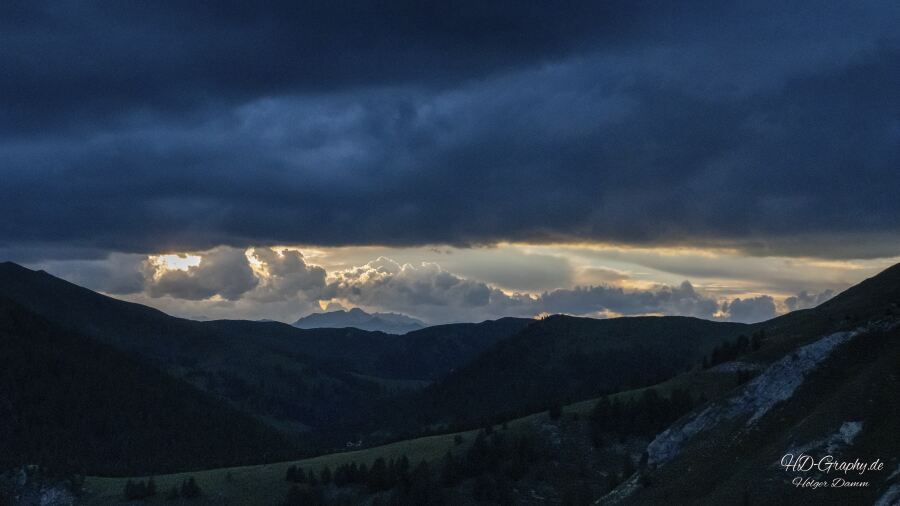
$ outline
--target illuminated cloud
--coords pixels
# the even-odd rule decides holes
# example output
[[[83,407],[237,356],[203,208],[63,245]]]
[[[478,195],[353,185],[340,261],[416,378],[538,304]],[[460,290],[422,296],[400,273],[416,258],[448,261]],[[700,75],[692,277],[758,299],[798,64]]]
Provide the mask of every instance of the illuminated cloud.
[[[176,254],[167,254],[163,255],[150,255],[147,260],[149,266],[159,274],[174,270],[188,271],[191,267],[198,267],[202,259],[200,255]]]
[[[259,279],[254,275],[243,250],[225,247],[219,247],[202,254],[194,266],[190,259],[194,256],[179,257],[170,255],[162,257],[151,256],[144,265],[146,292],[152,297],[168,296],[181,299],[194,300],[208,299],[217,296],[227,300],[237,300],[258,285]]]
[[[390,309],[433,320],[442,318],[452,320],[468,314],[470,318],[483,319],[496,314],[497,309],[513,305],[515,301],[527,299],[527,296],[511,296],[481,281],[465,279],[444,270],[436,263],[406,264],[402,265],[391,259],[381,257],[364,265],[332,274],[334,279],[331,285],[335,297],[356,306]]]
[[[276,247],[235,248],[221,247],[206,251],[150,256],[114,254],[103,260],[50,261],[34,265],[83,285],[183,316],[194,318],[263,318],[289,321],[326,307],[359,307],[371,311],[402,312],[433,323],[482,320],[506,316],[530,317],[550,312],[597,317],[652,314],[679,315],[757,322],[780,312],[816,306],[840,290],[874,274],[898,259],[871,261],[802,261],[786,258],[746,258],[735,252],[708,250],[627,249],[600,245],[504,245],[488,248],[399,248],[377,247],[342,248]],[[530,290],[515,290],[496,282],[508,278],[518,270]],[[502,266],[508,258],[510,267],[491,277],[490,266]],[[471,273],[485,272],[487,279]]]
[[[562,313],[591,316],[652,314],[673,315],[685,315],[712,318],[718,309],[718,303],[713,299],[698,293],[687,280],[677,286],[657,286],[651,290],[631,290],[605,285],[568,289],[558,289],[537,294],[506,292],[480,280],[466,278],[444,270],[437,263],[401,264],[389,258],[382,257],[361,266],[331,273],[328,294],[348,305],[407,313],[434,322],[461,320],[469,321],[507,316],[521,316],[530,317],[545,313]]]
[[[255,248],[246,253],[249,262],[256,261],[257,274],[260,280],[259,285],[248,295],[253,299],[262,302],[272,302],[282,300],[289,300],[300,297],[306,300],[318,300],[326,297],[324,293],[326,286],[326,271],[321,267],[307,264],[301,252],[296,250],[282,250],[278,251],[267,248]]]

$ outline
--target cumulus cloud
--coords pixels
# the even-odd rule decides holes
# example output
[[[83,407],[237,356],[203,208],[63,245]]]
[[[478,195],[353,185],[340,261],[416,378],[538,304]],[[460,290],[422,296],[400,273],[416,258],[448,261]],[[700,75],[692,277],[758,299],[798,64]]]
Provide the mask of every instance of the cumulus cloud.
[[[416,315],[438,316],[441,312],[458,314],[468,308],[475,313],[483,312],[507,301],[509,297],[501,291],[480,281],[465,279],[444,270],[436,263],[421,263],[418,267],[411,264],[400,264],[389,258],[381,257],[362,266],[335,273],[331,288],[335,297],[344,299],[352,304],[371,307],[391,308]]]
[[[256,248],[249,250],[223,246],[194,254],[199,260],[199,264],[181,268],[167,267],[154,257],[144,261],[139,276],[140,282],[128,292],[110,292],[122,294],[144,291],[150,298],[169,297],[188,300],[199,300],[217,298],[233,301],[241,299],[251,300],[260,304],[290,301],[314,301],[330,298],[326,281],[326,271],[322,267],[308,264],[300,251],[286,249],[277,251],[269,248]]]
[[[644,314],[686,315],[711,318],[718,308],[716,301],[699,293],[686,281],[676,287],[660,286],[653,290],[631,290],[605,285],[548,291],[534,295],[516,292],[508,293],[481,281],[464,278],[444,270],[435,263],[400,264],[390,259],[382,257],[365,265],[334,274],[334,295],[356,305],[401,311],[433,321],[462,320],[473,320],[503,316],[533,316],[544,313],[564,313],[577,315]]]
[[[543,312],[554,313],[589,314],[607,311],[625,315],[647,314],[681,315],[711,318],[719,306],[714,299],[699,294],[687,280],[677,287],[661,286],[654,290],[636,290],[628,291],[622,288],[603,285],[572,289],[563,289],[543,293],[537,302]]]
[[[815,307],[833,297],[835,294],[833,290],[829,289],[819,293],[813,293],[811,294],[804,290],[798,293],[797,295],[786,298],[783,302],[790,312],[791,311]]]
[[[250,297],[261,302],[268,302],[299,297],[310,300],[315,300],[327,298],[324,293],[326,286],[326,271],[321,267],[307,264],[301,252],[294,250],[284,250],[279,252],[269,248],[254,248],[251,254],[259,262],[262,273],[258,287],[250,293]]]
[[[595,317],[626,315],[679,315],[747,322],[761,321],[776,316],[776,302],[769,296],[738,298],[721,303],[712,295],[696,288],[689,280],[670,285],[661,283],[640,289],[628,287],[629,276],[621,272],[599,268],[593,270],[589,276],[602,281],[594,285],[525,292],[502,289],[493,283],[446,269],[436,262],[400,262],[385,256],[351,267],[329,268],[314,264],[298,250],[261,247],[244,249],[221,246],[207,251],[195,252],[167,266],[156,257],[129,255],[114,255],[105,260],[65,261],[46,262],[42,267],[75,282],[138,302],[152,305],[177,315],[202,318],[267,318],[290,321],[324,306],[331,310],[359,307],[367,310],[405,313],[432,323],[492,319],[505,316],[533,317],[537,315],[559,313]],[[801,292],[784,300],[784,306],[791,310],[815,305],[832,296],[834,291],[826,290],[819,293]],[[525,265],[536,269],[541,258],[557,259],[551,256],[534,255]],[[489,263],[480,260],[476,270]],[[502,262],[502,256],[492,262]]]
[[[189,300],[200,300],[218,296],[227,300],[237,300],[258,285],[259,280],[251,269],[243,250],[227,247],[219,247],[203,253],[199,265],[190,266],[183,270],[161,268],[150,260],[144,264],[146,291],[151,297],[161,297],[166,296]]]
[[[722,312],[727,314],[727,319],[738,322],[749,323],[753,323],[773,318],[777,313],[774,299],[771,296],[765,295],[749,298],[736,298],[730,301],[727,301],[722,304]]]

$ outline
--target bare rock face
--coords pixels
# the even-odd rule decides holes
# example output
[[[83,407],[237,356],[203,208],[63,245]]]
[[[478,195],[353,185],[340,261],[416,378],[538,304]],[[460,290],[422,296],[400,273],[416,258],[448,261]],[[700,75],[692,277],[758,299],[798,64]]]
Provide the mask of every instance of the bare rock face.
[[[850,340],[863,331],[858,330],[850,332],[840,332],[828,335],[799,349],[768,366],[762,373],[740,389],[737,394],[723,401],[709,405],[697,414],[685,418],[657,436],[647,448],[650,463],[657,465],[672,459],[680,453],[682,447],[696,435],[717,425],[722,422],[747,416],[746,427],[752,426],[779,402],[789,399],[803,382],[806,376],[831,354],[834,349]]]
[[[657,436],[648,446],[649,463],[655,465],[665,463],[678,455],[685,444],[699,434],[724,422],[746,418],[745,428],[750,429],[778,403],[790,399],[809,374],[831,355],[835,349],[853,339],[872,331],[888,330],[897,326],[900,322],[888,320],[872,322],[855,330],[832,333],[800,348],[767,366],[758,376],[742,387],[731,397],[709,405],[699,412],[686,416]],[[840,437],[852,439],[862,427],[851,423],[841,428]]]

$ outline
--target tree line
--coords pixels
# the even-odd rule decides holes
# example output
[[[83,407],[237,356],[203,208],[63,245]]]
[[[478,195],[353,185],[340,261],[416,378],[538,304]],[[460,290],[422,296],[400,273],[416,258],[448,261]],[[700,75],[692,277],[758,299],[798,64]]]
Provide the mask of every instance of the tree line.
[[[287,469],[285,479],[292,484],[283,506],[304,506],[356,504],[359,496],[373,495],[372,505],[395,506],[412,504],[433,505],[451,504],[461,485],[467,482],[469,494],[475,501],[491,501],[502,505],[513,504],[512,484],[526,476],[534,464],[548,458],[548,452],[533,435],[523,434],[510,436],[496,432],[480,431],[465,451],[448,451],[439,463],[430,464],[424,460],[413,466],[406,456],[395,459],[378,458],[369,465],[365,463],[349,462],[332,469],[327,466],[316,471],[312,469],[307,470],[295,465]]]
[[[749,353],[760,349],[763,345],[766,335],[764,330],[759,330],[748,337],[742,334],[734,341],[725,342],[713,349],[709,356],[703,358],[701,365],[704,369],[708,369],[722,363],[733,361],[740,357]]]
[[[598,400],[590,415],[590,424],[592,436],[595,446],[602,445],[604,437],[611,433],[624,438],[630,436],[652,437],[659,433],[698,404],[699,399],[694,399],[689,392],[683,389],[675,389],[667,396],[661,395],[653,388],[644,391],[638,396],[623,400],[617,397],[605,396]]]
[[[140,480],[134,481],[129,479],[124,486],[123,493],[123,497],[127,500],[137,500],[151,498],[157,495],[157,485],[152,477],[145,481]],[[194,477],[189,477],[182,481],[181,487],[173,486],[166,494],[165,499],[170,501],[182,498],[190,500],[202,496],[202,491]]]

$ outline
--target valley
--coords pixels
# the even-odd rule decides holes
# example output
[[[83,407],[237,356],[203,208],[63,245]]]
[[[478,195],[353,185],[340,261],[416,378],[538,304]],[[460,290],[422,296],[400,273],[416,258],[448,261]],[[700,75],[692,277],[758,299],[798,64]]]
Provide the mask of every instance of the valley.
[[[815,308],[750,325],[676,317],[647,317],[598,320],[555,315],[537,320],[512,319],[430,327],[400,336],[349,328],[304,330],[272,322],[221,321],[194,322],[113,300],[41,273],[6,264],[2,267],[4,343],[25,334],[53,340],[75,339],[107,351],[92,356],[121,355],[119,362],[154,371],[139,376],[171,387],[153,386],[162,396],[198,396],[191,404],[199,413],[175,412],[184,425],[130,426],[121,430],[132,436],[184,437],[170,446],[190,453],[154,452],[160,445],[147,438],[142,461],[115,460],[135,453],[113,443],[95,457],[82,445],[114,441],[110,433],[89,433],[82,428],[53,437],[72,439],[49,453],[40,445],[62,440],[42,438],[8,449],[7,469],[29,463],[87,476],[79,486],[79,500],[88,505],[126,504],[125,487],[152,479],[156,493],[139,497],[141,504],[168,504],[171,492],[192,504],[481,504],[664,504],[668,502],[770,504],[807,497],[775,463],[791,449],[820,447],[897,467],[896,427],[900,350],[900,267],[895,266]],[[863,497],[873,501],[892,492],[897,473],[872,475],[870,485],[820,497],[828,505]],[[219,409],[250,446],[242,451],[206,416]],[[50,400],[79,418],[117,415],[86,400],[70,405]],[[126,373],[77,359],[86,370],[122,375]],[[201,495],[190,499],[177,490],[192,479]],[[7,398],[5,404],[27,414],[28,398]],[[231,453],[191,449],[218,442]],[[155,413],[165,408],[125,406],[124,410]],[[315,478],[288,480],[294,467]],[[145,387],[119,382],[126,395]],[[268,442],[245,439],[250,429]],[[61,426],[40,430],[48,436]]]

